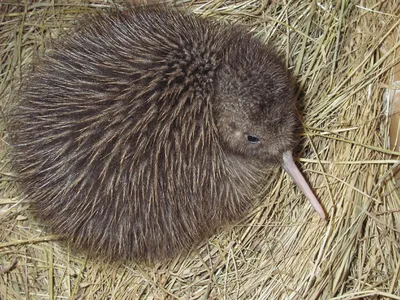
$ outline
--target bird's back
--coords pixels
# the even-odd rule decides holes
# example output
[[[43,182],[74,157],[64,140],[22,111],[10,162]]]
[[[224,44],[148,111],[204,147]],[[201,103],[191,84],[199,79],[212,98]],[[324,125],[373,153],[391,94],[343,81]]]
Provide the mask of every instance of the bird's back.
[[[219,142],[213,115],[214,80],[220,64],[222,51],[229,43],[229,35],[224,27],[174,10],[143,9],[141,10],[96,16],[81,24],[79,28],[42,59],[25,84],[21,103],[15,112],[14,137],[15,159],[25,191],[37,216],[55,232],[72,241],[75,247],[89,250],[92,255],[100,254],[117,259],[138,259],[159,260],[183,249],[187,250],[212,232],[220,225],[241,217],[249,205],[249,196],[244,192],[252,186],[249,182],[244,183],[241,162],[227,156]]]

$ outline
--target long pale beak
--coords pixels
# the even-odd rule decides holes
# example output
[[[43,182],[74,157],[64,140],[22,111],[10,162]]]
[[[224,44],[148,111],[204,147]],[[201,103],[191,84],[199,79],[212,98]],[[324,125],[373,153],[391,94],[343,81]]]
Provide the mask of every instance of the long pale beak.
[[[309,200],[314,208],[318,213],[322,219],[326,219],[326,215],[324,210],[314,194],[297,167],[293,160],[292,151],[287,151],[283,153],[283,167],[285,171],[289,174],[297,185],[299,187]]]

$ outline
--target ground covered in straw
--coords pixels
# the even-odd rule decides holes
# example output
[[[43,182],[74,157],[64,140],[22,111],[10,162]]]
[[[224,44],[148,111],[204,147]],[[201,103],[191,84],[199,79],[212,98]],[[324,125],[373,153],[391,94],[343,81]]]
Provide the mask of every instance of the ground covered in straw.
[[[400,89],[400,49],[400,4],[398,0],[378,1],[291,1],[286,0],[264,1],[259,0],[229,1],[216,0],[182,1],[178,3],[203,16],[244,25],[265,43],[274,43],[286,59],[286,63],[296,78],[304,131],[299,149],[299,163],[330,216],[329,222],[321,221],[287,175],[278,170],[260,197],[260,203],[240,224],[224,229],[186,257],[178,257],[168,263],[154,266],[132,263],[111,266],[89,260],[70,251],[56,242],[56,238],[42,231],[39,225],[29,213],[16,183],[16,176],[10,166],[5,119],[9,110],[15,103],[20,79],[35,56],[41,55],[85,13],[124,5],[122,1],[98,0],[2,0],[0,6],[0,105],[1,109],[0,180],[0,299],[267,299],[355,299],[369,296],[373,299],[391,298],[400,300],[400,210],[399,187],[393,174],[399,164],[399,150],[395,140],[399,131],[389,127],[393,111],[390,104],[398,95],[395,88]],[[392,145],[388,140],[390,132],[392,137]]]

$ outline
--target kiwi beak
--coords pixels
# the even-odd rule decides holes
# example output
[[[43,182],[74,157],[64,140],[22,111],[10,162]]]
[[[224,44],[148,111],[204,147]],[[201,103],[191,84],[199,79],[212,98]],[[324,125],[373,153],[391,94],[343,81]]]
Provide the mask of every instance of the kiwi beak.
[[[299,170],[294,162],[291,150],[283,153],[283,167],[286,172],[290,175],[298,187],[299,187],[309,200],[314,208],[318,213],[322,219],[326,219],[326,214],[324,210],[319,202],[308,184]]]

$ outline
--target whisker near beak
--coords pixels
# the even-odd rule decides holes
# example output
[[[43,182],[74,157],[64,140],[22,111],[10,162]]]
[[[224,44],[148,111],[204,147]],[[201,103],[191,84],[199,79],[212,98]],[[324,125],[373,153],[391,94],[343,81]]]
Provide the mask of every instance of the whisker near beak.
[[[290,175],[296,184],[302,191],[309,200],[314,208],[318,213],[322,219],[326,219],[327,217],[325,212],[321,205],[308,184],[294,162],[291,150],[283,153],[283,164],[282,166],[286,172]]]

